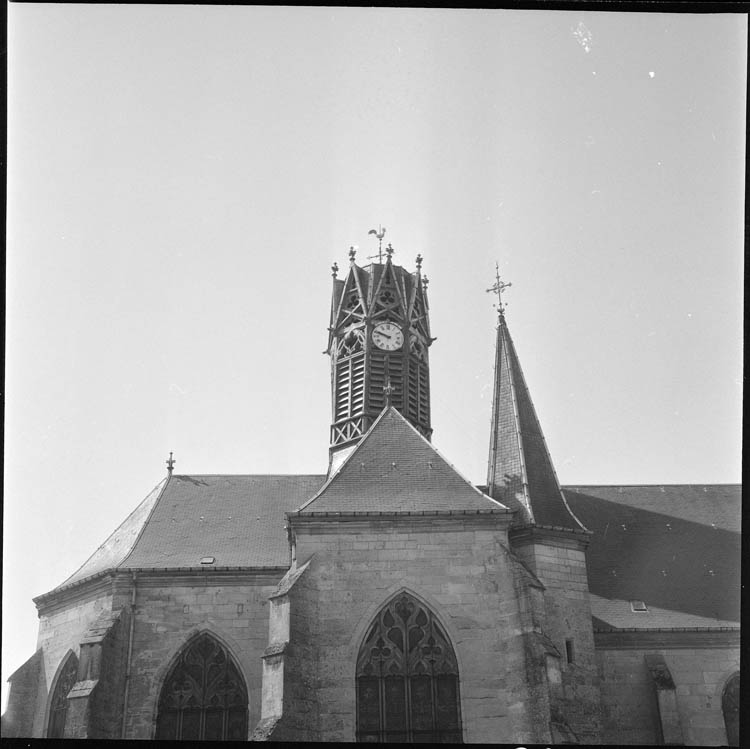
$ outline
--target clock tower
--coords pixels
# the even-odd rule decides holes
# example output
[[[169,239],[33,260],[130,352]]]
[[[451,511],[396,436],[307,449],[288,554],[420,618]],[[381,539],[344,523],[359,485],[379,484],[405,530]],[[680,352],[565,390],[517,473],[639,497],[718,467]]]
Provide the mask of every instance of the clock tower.
[[[338,279],[338,266],[334,264],[331,317],[327,352],[331,360],[332,406],[329,473],[336,470],[376,419],[388,401],[429,441],[431,435],[428,350],[433,340],[430,335],[426,289],[428,281],[421,273],[422,257],[416,257],[416,271],[412,273],[392,262],[393,249],[390,244],[383,251],[382,240],[385,230],[371,231],[380,241],[379,251],[370,264],[362,266],[356,264],[354,247],[349,252],[350,265],[345,279]]]

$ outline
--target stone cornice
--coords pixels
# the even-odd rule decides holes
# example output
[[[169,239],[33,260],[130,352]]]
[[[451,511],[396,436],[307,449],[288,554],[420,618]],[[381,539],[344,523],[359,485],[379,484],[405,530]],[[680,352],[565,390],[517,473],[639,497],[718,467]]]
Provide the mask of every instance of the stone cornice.
[[[381,530],[389,525],[398,526],[402,533],[407,527],[409,532],[431,532],[452,531],[465,529],[490,528],[505,531],[509,525],[510,515],[504,511],[487,510],[489,511],[426,512],[382,513],[378,512],[356,513],[309,513],[302,515],[287,513],[287,520],[291,529],[296,533],[335,533],[374,530]]]
[[[248,584],[250,577],[255,585],[276,585],[281,577],[287,572],[288,566],[259,568],[223,567],[145,568],[109,569],[38,596],[33,599],[40,615],[47,613],[56,606],[100,594],[112,594],[115,587],[121,591],[123,583],[131,584],[133,573],[137,576],[139,586],[157,586],[164,583],[192,585],[196,583],[196,578],[200,579],[202,584]]]
[[[551,543],[557,546],[572,548],[586,549],[590,542],[592,533],[588,531],[565,528],[554,526],[532,525],[514,526],[509,529],[509,540],[512,546],[524,545],[530,543]]]
[[[601,650],[663,648],[730,648],[739,647],[740,641],[740,626],[733,628],[690,629],[686,628],[594,631],[595,647]]]

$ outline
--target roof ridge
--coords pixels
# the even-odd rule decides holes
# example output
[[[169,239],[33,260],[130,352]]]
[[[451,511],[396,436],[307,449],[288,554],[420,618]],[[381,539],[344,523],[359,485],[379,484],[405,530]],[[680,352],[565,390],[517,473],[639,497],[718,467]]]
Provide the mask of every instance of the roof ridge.
[[[230,473],[183,473],[181,474],[173,474],[172,478],[195,477],[282,477],[312,477],[325,476],[325,473],[258,473],[248,474],[242,473],[238,474]]]
[[[370,436],[377,425],[383,418],[388,409],[393,408],[393,405],[386,405],[367,431],[349,454],[345,458],[339,466],[336,471],[332,473],[314,495],[298,508],[296,512],[300,512],[319,497],[348,464],[352,458]]]
[[[473,490],[481,496],[495,503],[501,508],[510,511],[510,508],[483,492],[460,472],[452,462],[447,459],[433,443],[426,439],[426,437],[422,434],[397,410],[391,406],[402,420],[407,424],[418,437],[424,441],[429,448],[433,451]]]
[[[165,480],[161,490],[154,503],[145,521],[142,525],[130,549],[123,559],[114,566],[118,568],[125,563],[132,554],[141,538],[153,515],[155,510],[164,494],[167,487],[172,479],[172,475],[170,473]]]
[[[72,580],[99,552],[107,543],[127,522],[159,487],[160,484],[163,483],[161,490],[153,505],[149,514],[142,526],[131,548],[121,562],[125,561],[132,551],[140,536],[167,484],[169,477],[166,477],[156,484],[136,506],[113,530],[79,566],[59,585],[54,587],[51,592],[68,584],[68,581]]]

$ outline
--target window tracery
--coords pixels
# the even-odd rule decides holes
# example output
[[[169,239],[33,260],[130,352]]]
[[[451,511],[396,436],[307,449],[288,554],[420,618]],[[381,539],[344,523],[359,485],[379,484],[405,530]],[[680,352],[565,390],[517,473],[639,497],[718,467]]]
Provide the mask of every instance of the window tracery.
[[[70,652],[60,673],[51,701],[47,737],[52,738],[64,738],[64,732],[68,706],[67,696],[76,682],[79,662],[77,656]]]
[[[411,595],[403,592],[381,610],[370,629],[360,650],[357,663],[358,740],[370,742],[396,741],[454,743],[461,741],[458,668],[453,647],[432,613]]]
[[[217,640],[208,634],[202,634],[188,645],[179,656],[163,685],[158,707],[156,739],[231,740],[247,740],[248,700],[244,680],[228,652]]]
[[[722,696],[722,710],[724,718],[727,735],[727,742],[729,746],[739,746],[739,730],[740,680],[739,671],[731,676],[724,688]]]

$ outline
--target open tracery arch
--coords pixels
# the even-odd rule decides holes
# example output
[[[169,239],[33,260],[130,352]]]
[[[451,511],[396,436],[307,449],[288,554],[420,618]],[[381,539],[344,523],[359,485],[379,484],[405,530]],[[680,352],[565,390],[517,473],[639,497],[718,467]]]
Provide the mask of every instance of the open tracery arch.
[[[50,702],[47,734],[47,738],[64,738],[64,734],[68,705],[67,697],[77,680],[78,667],[79,663],[76,654],[70,650],[58,672],[58,676]]]
[[[247,740],[248,716],[248,700],[245,682],[236,664],[227,649],[215,638],[208,633],[203,633],[187,644],[174,663],[165,680],[159,700],[156,729],[156,739],[229,740]]]
[[[455,653],[447,636],[429,608],[407,593],[402,591],[379,612],[369,630],[360,649],[357,664],[357,741],[380,742],[412,741],[417,742],[460,742],[462,737],[459,698],[459,675]]]

